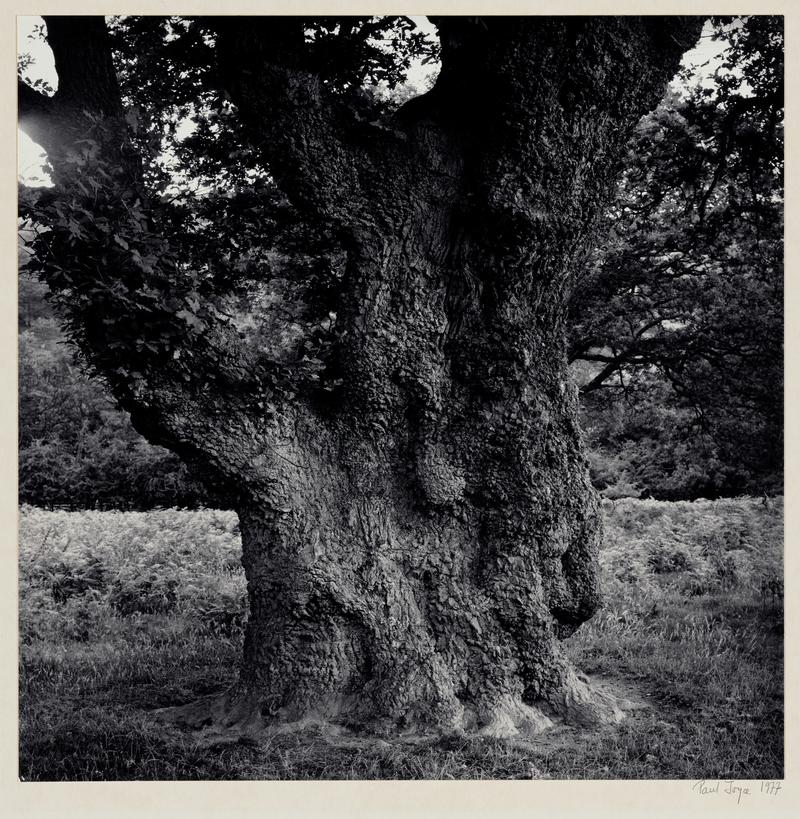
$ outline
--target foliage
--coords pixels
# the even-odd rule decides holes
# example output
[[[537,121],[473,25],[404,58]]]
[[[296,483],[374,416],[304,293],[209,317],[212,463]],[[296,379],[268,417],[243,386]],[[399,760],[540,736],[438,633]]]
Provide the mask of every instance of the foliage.
[[[233,106],[223,93],[214,50],[217,35],[214,18],[126,16],[110,18],[110,30],[123,100],[130,113],[138,146],[149,162],[159,164],[162,183],[176,173],[188,172],[210,187],[239,186],[253,180],[255,173],[265,174],[258,164],[255,150],[242,140]],[[308,69],[318,73],[331,91],[347,97],[350,105],[379,106],[379,89],[402,90],[411,63],[433,63],[439,58],[439,43],[407,16],[339,17],[304,17]]]
[[[640,370],[622,391],[609,389],[593,392],[584,398],[581,415],[583,428],[587,437],[591,476],[594,484],[603,496],[613,499],[623,497],[652,497],[671,500],[736,496],[748,491],[772,494],[781,492],[782,474],[776,467],[774,453],[759,448],[760,439],[743,441],[735,457],[699,423],[695,409],[676,401],[669,385],[655,374]],[[750,418],[738,418],[743,429],[758,429]],[[744,437],[737,429],[737,437]]]
[[[607,215],[602,239],[580,277],[572,301],[571,359],[593,363],[582,375],[585,415],[597,433],[589,443],[608,454],[627,447],[632,453],[625,466],[634,481],[665,498],[775,490],[781,486],[782,460],[783,149],[782,17],[751,17],[742,22],[718,21],[714,34],[728,45],[713,82],[669,94],[656,110],[642,119],[633,138],[615,202]],[[676,450],[675,464],[688,472],[683,487],[669,474],[659,478],[641,475],[648,452],[641,435],[649,424],[650,456],[656,464],[668,450]],[[612,409],[621,400],[626,409]]]
[[[75,362],[52,310],[44,299],[43,285],[24,273],[20,278],[19,391],[19,494],[21,502],[39,505],[67,505],[73,508],[124,507],[148,508],[154,506],[195,505],[210,501],[207,491],[189,475],[187,468],[174,454],[148,443],[132,428],[127,413],[117,409],[100,382],[88,379]]]
[[[20,520],[21,641],[25,643],[43,639],[70,639],[97,640],[121,618],[136,618],[145,623],[150,615],[171,615],[188,618],[201,633],[240,634],[247,599],[240,561],[241,547],[236,516],[231,512],[210,511],[94,512],[45,511],[22,506]]]
[[[205,18],[114,17],[109,28],[124,110],[126,136],[142,161],[107,161],[108,145],[120,139],[112,123],[87,113],[77,151],[68,151],[56,197],[51,189],[22,189],[19,210],[26,241],[25,266],[46,283],[65,337],[81,354],[80,365],[128,408],[149,405],[143,390],[148,374],[163,373],[187,382],[187,390],[233,394],[268,412],[271,390],[315,392],[326,398],[337,384],[336,373],[326,372],[321,352],[335,322],[335,297],[343,272],[343,253],[325,227],[304,223],[258,160],[216,75],[213,31]],[[40,503],[106,504],[112,498],[141,505],[203,502],[208,497],[172,459],[145,445],[107,405],[102,412],[110,424],[107,434],[68,415],[69,435],[56,428],[27,429],[43,420],[47,390],[76,388],[69,400],[83,406],[82,391],[91,390],[62,355],[56,368],[28,337],[21,348],[25,360],[20,413],[26,436],[21,457],[22,501]],[[326,67],[337,94],[356,99],[364,116],[392,104],[389,93],[409,93],[398,86],[410,60],[433,60],[438,45],[405,17],[318,19],[306,31],[315,60]],[[142,486],[147,474],[153,476],[153,489]],[[118,475],[104,469],[114,461]]]
[[[605,504],[606,533],[601,558],[607,590],[614,596],[623,590],[618,584],[633,584],[626,589],[628,600],[639,588],[648,601],[637,612],[645,614],[647,607],[657,603],[654,594],[673,593],[692,596],[732,591],[743,591],[756,595],[760,593],[762,582],[783,575],[782,560],[783,538],[782,499],[778,498],[766,502],[751,497],[711,501],[675,502],[622,500]]]
[[[185,733],[156,724],[148,710],[191,700],[230,684],[236,669],[246,604],[235,515],[225,512],[75,513],[49,512],[23,507],[20,518],[21,732],[21,775],[26,779],[298,779],[719,778],[780,778],[782,774],[782,613],[779,599],[764,599],[761,580],[782,575],[782,501],[767,507],[758,499],[743,498],[712,502],[678,503],[625,500],[603,505],[607,536],[601,559],[606,602],[602,610],[566,643],[573,658],[602,682],[614,681],[620,695],[647,702],[618,729],[601,733],[563,729],[527,743],[457,736],[427,741],[327,735],[315,726],[209,750]],[[162,591],[151,585],[139,604],[126,608],[119,600],[135,601],[155,566]]]

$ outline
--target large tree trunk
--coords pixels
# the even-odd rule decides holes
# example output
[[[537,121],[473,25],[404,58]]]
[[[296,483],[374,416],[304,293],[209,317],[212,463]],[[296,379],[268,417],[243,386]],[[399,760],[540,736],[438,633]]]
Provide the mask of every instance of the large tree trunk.
[[[251,608],[239,696],[257,710],[285,721],[313,715],[351,725],[421,728],[468,728],[499,735],[544,728],[554,716],[581,723],[619,719],[615,705],[592,695],[567,662],[558,642],[594,613],[599,600],[596,576],[600,521],[576,422],[576,392],[566,373],[561,280],[572,259],[570,249],[553,242],[533,265],[471,238],[454,252],[453,229],[434,208],[421,208],[415,222],[398,237],[376,236],[364,247],[351,274],[353,314],[338,363],[344,384],[339,406],[327,417],[292,407],[274,419],[267,449],[250,458],[247,501],[239,510]],[[503,292],[491,270],[502,270],[511,282],[525,276],[530,285],[524,295]],[[454,279],[468,270],[475,283],[456,297]],[[446,260],[456,254],[458,269]]]
[[[459,298],[456,318],[449,284],[454,271],[408,234],[390,251],[385,235],[361,256],[365,267],[352,281],[368,282],[372,292],[357,295],[359,321],[353,322],[339,367],[346,386],[336,408],[323,415],[291,404],[275,415],[261,438],[238,417],[216,426],[212,449],[228,473],[245,476],[246,493],[239,511],[250,606],[240,683],[222,699],[190,706],[177,714],[198,725],[214,718],[250,727],[268,718],[283,722],[315,717],[354,727],[413,731],[461,728],[499,735],[540,730],[559,717],[578,723],[616,720],[622,715],[613,703],[593,695],[568,662],[558,642],[592,614],[599,601],[596,572],[600,519],[576,424],[576,393],[566,373],[560,300],[550,281],[537,286],[534,298],[488,306],[477,291]],[[471,247],[469,266],[498,263],[494,254]],[[414,229],[425,232],[437,216],[426,211]],[[567,265],[570,259],[561,252],[551,264]]]
[[[628,131],[660,94],[680,58],[700,24],[615,18],[440,20],[443,66],[437,86],[379,127],[351,123],[324,102],[318,81],[298,63],[302,40],[290,21],[228,19],[219,25],[220,71],[250,133],[263,147],[279,182],[304,212],[333,225],[348,251],[330,346],[322,355],[335,388],[306,400],[276,391],[266,403],[186,386],[163,365],[149,374],[149,390],[117,388],[141,430],[196,460],[237,491],[250,606],[241,679],[223,698],[183,710],[184,718],[243,723],[318,717],[351,726],[413,730],[461,728],[499,735],[540,730],[559,717],[579,723],[617,720],[621,713],[613,703],[594,695],[569,664],[558,642],[593,614],[598,604],[597,567],[600,521],[577,426],[577,395],[567,375],[564,322],[570,275],[586,246],[597,211],[607,201]]]
[[[596,564],[600,522],[575,422],[575,394],[567,379],[555,313],[546,307],[526,309],[516,318],[493,313],[459,334],[462,350],[446,349],[446,288],[428,264],[424,276],[408,275],[414,265],[388,268],[385,297],[380,296],[351,367],[358,367],[357,390],[331,424],[294,412],[279,421],[286,431],[252,491],[250,501],[239,510],[251,605],[241,682],[266,712],[287,720],[315,714],[350,724],[467,727],[499,734],[544,727],[554,714],[580,721],[617,718],[614,707],[591,702],[557,643],[592,614],[598,602]]]

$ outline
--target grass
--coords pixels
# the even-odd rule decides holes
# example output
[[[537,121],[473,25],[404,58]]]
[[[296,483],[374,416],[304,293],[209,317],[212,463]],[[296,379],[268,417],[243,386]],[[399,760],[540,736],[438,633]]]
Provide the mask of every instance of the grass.
[[[586,732],[560,727],[530,742],[454,736],[423,740],[331,736],[314,727],[208,748],[190,733],[157,724],[150,714],[152,708],[183,703],[231,683],[240,653],[246,604],[236,517],[228,512],[74,513],[22,509],[20,523],[20,776],[27,780],[326,779],[486,779],[781,778],[783,774],[783,602],[764,583],[782,577],[782,501],[767,508],[752,498],[711,502],[667,503],[628,500],[604,503],[606,535],[600,562],[607,603],[565,645],[578,666],[637,705],[621,726]]]

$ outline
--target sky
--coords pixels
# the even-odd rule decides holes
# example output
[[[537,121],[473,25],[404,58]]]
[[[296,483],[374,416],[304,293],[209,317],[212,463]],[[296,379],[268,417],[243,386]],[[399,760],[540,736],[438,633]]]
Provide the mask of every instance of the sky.
[[[43,79],[56,89],[58,83],[52,52],[47,44],[38,37],[32,37],[35,27],[43,23],[42,18],[37,16],[17,16],[17,46],[19,54],[28,53],[32,58],[32,62],[24,77],[29,81]],[[18,128],[18,180],[27,186],[40,186],[50,184],[43,166],[45,155],[41,148]],[[707,23],[698,45],[684,55],[682,65],[704,66],[698,70],[698,79],[710,77],[719,62],[719,55],[722,45],[710,39],[710,27]],[[425,66],[420,63],[412,67],[408,76],[408,81],[418,88],[424,88],[427,79],[438,70],[435,66]],[[436,30],[426,17],[411,17],[422,30],[434,34]],[[182,135],[178,130],[178,138],[190,132],[188,126]]]
[[[28,80],[42,79],[50,83],[53,87],[57,87],[57,79],[52,52],[48,45],[40,39],[30,37],[36,25],[44,23],[41,17],[27,16],[17,16],[17,46],[18,54],[29,53],[33,59],[30,69],[25,75]],[[42,185],[44,174],[42,167],[45,152],[18,128],[17,153],[18,175],[20,181],[27,185]]]

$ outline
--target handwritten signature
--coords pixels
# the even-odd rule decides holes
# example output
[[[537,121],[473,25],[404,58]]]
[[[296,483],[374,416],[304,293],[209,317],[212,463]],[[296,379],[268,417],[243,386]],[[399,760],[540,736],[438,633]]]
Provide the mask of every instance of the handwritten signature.
[[[737,804],[741,804],[743,799],[754,794],[766,796],[777,796],[783,787],[779,780],[762,780],[758,788],[751,784],[747,785],[739,784],[734,780],[696,780],[691,789],[701,796],[717,795],[735,799]]]

